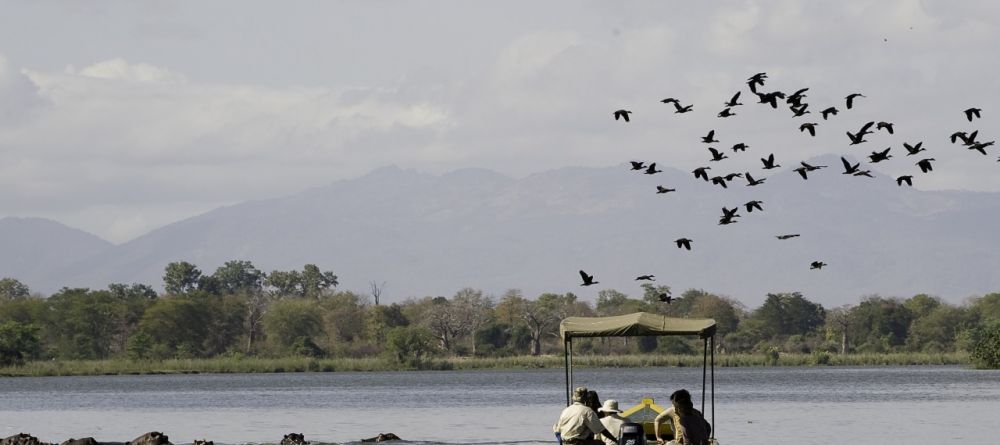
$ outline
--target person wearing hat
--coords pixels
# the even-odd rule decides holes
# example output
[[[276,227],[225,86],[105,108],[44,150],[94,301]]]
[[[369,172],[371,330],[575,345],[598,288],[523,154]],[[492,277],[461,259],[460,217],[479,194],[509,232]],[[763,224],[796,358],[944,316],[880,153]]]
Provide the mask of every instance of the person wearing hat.
[[[568,445],[602,445],[601,441],[592,438],[600,435],[611,441],[607,443],[617,444],[617,438],[608,431],[598,417],[596,412],[585,404],[588,397],[588,389],[584,387],[579,387],[574,390],[572,397],[572,404],[563,409],[558,420],[553,427],[553,431],[561,444]]]
[[[606,415],[600,419],[606,430],[616,437],[620,437],[621,426],[629,420],[619,415],[621,412],[618,408],[618,401],[613,399],[607,399],[604,403],[598,410]],[[617,441],[612,441],[605,437],[601,437],[607,445],[617,445]]]

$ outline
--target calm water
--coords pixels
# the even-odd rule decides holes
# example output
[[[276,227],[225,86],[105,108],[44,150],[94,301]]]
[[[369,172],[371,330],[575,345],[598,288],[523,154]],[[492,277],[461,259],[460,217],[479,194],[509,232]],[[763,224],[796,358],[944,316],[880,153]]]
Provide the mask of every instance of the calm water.
[[[351,442],[383,432],[394,432],[409,441],[452,444],[554,443],[550,429],[565,401],[563,374],[561,370],[512,371],[146,376],[27,378],[0,378],[0,435],[29,432],[44,440],[58,442],[70,437],[92,436],[102,441],[125,441],[151,429],[166,432],[174,443],[189,443],[201,437],[228,444],[277,442],[287,432],[301,432],[313,442]],[[968,444],[1000,444],[1000,371],[975,371],[957,367],[837,368],[729,368],[716,371],[715,427],[721,444],[901,443],[937,443],[957,441]],[[575,382],[597,390],[602,399],[617,398],[623,406],[630,406],[646,395],[665,402],[669,393],[679,388],[689,388],[700,406],[701,369],[656,368],[652,369],[582,369],[575,372]]]

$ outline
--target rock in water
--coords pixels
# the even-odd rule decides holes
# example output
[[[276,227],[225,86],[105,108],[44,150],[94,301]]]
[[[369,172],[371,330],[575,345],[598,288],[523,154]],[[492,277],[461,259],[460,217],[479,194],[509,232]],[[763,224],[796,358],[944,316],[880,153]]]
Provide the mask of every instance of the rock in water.
[[[366,443],[376,443],[380,442],[398,440],[402,440],[401,438],[393,433],[381,433],[376,436],[371,438],[363,439],[362,438],[361,442]]]
[[[308,445],[309,442],[305,441],[303,433],[289,433],[284,436],[279,445]]]

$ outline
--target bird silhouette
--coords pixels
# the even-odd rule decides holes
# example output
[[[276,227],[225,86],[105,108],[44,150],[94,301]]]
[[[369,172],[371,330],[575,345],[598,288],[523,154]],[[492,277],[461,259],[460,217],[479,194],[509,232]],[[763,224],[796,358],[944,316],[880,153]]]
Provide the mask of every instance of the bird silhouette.
[[[786,240],[791,238],[798,237],[801,235],[799,234],[785,234],[783,235],[777,235],[776,238],[780,240]]]
[[[863,176],[871,178],[875,177],[872,175],[870,170],[862,170],[860,171],[856,172],[852,175],[855,176]]]
[[[738,92],[734,94],[730,100],[723,104],[727,107],[733,107],[743,105],[743,104],[738,102],[738,100],[741,94],[741,91],[738,91]]]
[[[909,186],[912,186],[912,175],[904,175],[896,178],[897,185],[902,186],[904,182]]]
[[[868,142],[864,139],[865,133],[861,133],[853,134],[849,131],[845,133],[849,136],[849,137],[851,141],[850,145],[857,145],[864,142]]]
[[[761,160],[764,165],[763,169],[771,169],[776,168],[781,166],[777,164],[775,164],[774,154],[772,153],[766,158],[761,158]]]
[[[614,116],[616,121],[620,118],[624,119],[625,123],[630,121],[630,117],[629,116],[632,112],[628,110],[621,109],[614,112]]]
[[[669,103],[673,103],[675,104],[679,103],[677,99],[673,98],[666,98],[660,101],[661,102],[665,104]]]
[[[853,93],[845,97],[846,101],[846,108],[848,109],[852,109],[853,105],[853,101],[858,97],[867,97],[859,93]]]
[[[922,147],[922,142],[918,142],[917,144],[913,145],[904,142],[903,145],[907,152],[907,156],[914,155],[922,151],[926,151],[926,149]]]
[[[736,207],[732,209],[728,209],[727,207],[723,206],[722,209],[723,214],[722,218],[731,218],[739,217],[741,216],[737,214],[738,208],[739,207]]]
[[[869,134],[873,132],[874,131],[870,129],[875,123],[874,121],[870,121],[863,125],[859,130],[857,134],[862,135]]]
[[[799,163],[808,171],[813,171],[828,167],[825,165],[818,165],[814,166],[803,161]]]
[[[654,277],[656,276],[649,274],[651,275],[642,275],[635,278],[636,281],[655,281]]]
[[[708,149],[711,153],[713,158],[709,161],[720,161],[727,158],[727,156],[722,152],[712,147],[708,147]]]
[[[784,97],[784,94],[779,91],[775,92],[769,93],[756,93],[759,98],[759,103],[763,103],[770,104],[773,109],[777,109],[777,100]]]
[[[979,108],[970,108],[963,111],[970,123],[971,121],[972,123],[973,117],[977,118],[981,118],[980,114],[982,110]]]
[[[659,301],[667,303],[668,305],[675,299],[667,293],[660,293],[658,296]]]
[[[752,92],[757,93],[756,88],[758,86],[764,86],[764,81],[767,77],[766,73],[758,73],[747,79],[749,88]]]
[[[811,136],[815,137],[816,133],[815,126],[816,128],[817,123],[802,123],[799,128],[800,132],[804,131],[808,131],[809,132]]]
[[[809,170],[804,167],[799,167],[792,170],[798,172],[803,179],[803,180],[807,180],[808,178],[808,171]]]
[[[581,275],[583,282],[580,286],[589,286],[594,284],[598,284],[600,282],[594,281],[594,277],[592,275],[588,275],[585,271],[581,270],[579,272],[580,276]]]
[[[742,178],[744,174],[740,173],[730,173],[726,175],[725,174],[724,179],[727,181],[733,181],[736,177]]]
[[[736,114],[732,112],[730,107],[729,109],[728,107],[722,111],[718,113],[718,117],[723,118],[734,116],[736,115]]]
[[[705,136],[701,138],[703,143],[716,143],[720,141],[714,139],[715,130],[710,130],[708,134]]]
[[[758,200],[752,200],[744,204],[745,208],[746,207],[748,213],[752,212],[754,208],[760,211],[762,211],[763,210],[761,204],[763,204],[763,202]]]
[[[827,120],[829,115],[838,115],[838,109],[832,106],[821,111],[822,119]]]
[[[744,143],[740,143],[734,144],[731,149],[735,152],[744,151],[744,153],[749,146]]]
[[[983,154],[983,155],[987,155],[985,148],[994,145],[995,141],[991,141],[987,142],[979,142],[971,144],[967,148],[971,150],[976,150]]]
[[[657,190],[657,194],[665,194],[667,193],[676,191],[676,189],[666,188],[662,186],[658,185],[656,187]]]
[[[719,185],[724,188],[728,188],[727,185],[726,180],[724,177],[720,176],[716,176],[711,178],[711,183]]]
[[[880,152],[873,151],[869,156],[871,163],[875,163],[887,160],[893,156],[888,152],[892,149],[890,147]]]
[[[880,121],[877,125],[877,129],[881,130],[882,129],[886,130],[889,134],[894,134],[894,124],[892,123],[887,122],[883,121]]]
[[[646,167],[643,161],[630,161],[631,165],[631,170],[644,170]]]
[[[674,114],[681,114],[693,111],[693,104],[685,106],[683,106],[679,103],[675,101],[674,104],[675,110]]]
[[[844,166],[845,170],[842,174],[850,174],[852,175],[858,172],[860,167],[860,162],[852,165],[845,157],[841,157],[842,162]]]
[[[825,266],[827,265],[827,264],[821,261],[814,261],[810,263],[810,270],[816,269],[820,269]]]
[[[764,183],[765,179],[767,178],[762,178],[758,180],[752,177],[750,173],[746,171],[745,176],[745,178],[748,182],[747,186],[755,186]]]
[[[807,110],[809,104],[801,104],[797,106],[793,106],[789,108],[793,113],[793,117],[800,117],[811,112]]]
[[[656,167],[656,163],[654,162],[649,165],[644,172],[644,174],[650,175],[662,172],[662,170],[656,170],[655,165]]]
[[[707,170],[711,169],[711,167],[699,167],[695,169],[691,172],[694,174],[695,178],[701,178],[708,182],[709,178],[707,174]]]
[[[920,168],[923,173],[926,173],[933,170],[931,162],[936,160],[933,158],[926,158],[917,162],[916,165]]]
[[[951,143],[955,144],[958,139],[960,139],[963,141],[963,145],[972,145],[975,141],[978,134],[978,129],[970,134],[963,132],[957,132],[953,133],[950,137]]]
[[[688,238],[680,238],[676,240],[675,241],[675,242],[678,248],[684,248],[688,250],[691,250],[691,243],[694,241]]]
[[[803,88],[796,91],[787,97],[786,102],[795,106],[802,105],[802,99],[808,96],[804,93],[810,89],[808,88]]]

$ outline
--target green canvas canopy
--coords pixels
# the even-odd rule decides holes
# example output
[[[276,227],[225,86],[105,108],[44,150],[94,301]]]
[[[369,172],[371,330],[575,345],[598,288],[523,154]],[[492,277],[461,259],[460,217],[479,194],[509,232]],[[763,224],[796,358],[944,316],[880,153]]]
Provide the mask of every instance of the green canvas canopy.
[[[560,322],[560,334],[564,341],[571,338],[586,337],[617,337],[640,336],[696,335],[703,339],[713,336],[716,331],[716,322],[712,319],[696,319],[674,318],[643,312],[607,317],[568,317]]]

